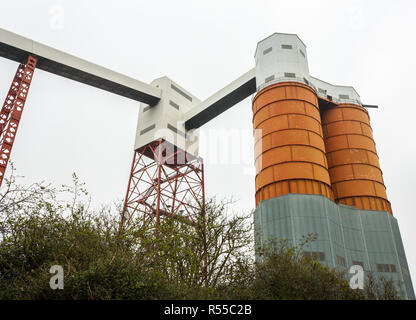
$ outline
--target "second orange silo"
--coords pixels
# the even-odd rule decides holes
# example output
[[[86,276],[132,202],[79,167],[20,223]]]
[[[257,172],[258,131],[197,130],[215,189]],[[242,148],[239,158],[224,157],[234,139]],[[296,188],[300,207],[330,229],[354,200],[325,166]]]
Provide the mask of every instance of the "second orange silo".
[[[255,134],[256,197],[256,206],[260,201],[290,193],[323,195],[333,200],[328,169],[317,97],[315,91],[306,84],[295,82],[282,82],[270,85],[258,92],[253,100],[253,125],[255,130],[259,130],[259,134]]]
[[[323,129],[329,170],[333,192],[336,202],[352,206],[364,210],[375,210],[392,212],[390,204],[387,198],[386,191],[372,133],[368,111],[361,106],[352,104],[341,104],[322,112]]]

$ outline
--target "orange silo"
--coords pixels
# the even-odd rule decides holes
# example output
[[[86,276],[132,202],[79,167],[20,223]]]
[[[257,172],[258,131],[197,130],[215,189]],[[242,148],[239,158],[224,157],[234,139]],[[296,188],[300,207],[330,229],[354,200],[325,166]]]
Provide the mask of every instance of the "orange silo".
[[[390,203],[387,198],[386,192],[375,144],[372,133],[368,111],[361,106],[352,104],[338,104],[340,105],[322,111],[323,129],[328,165],[334,197],[336,202],[352,206],[364,210],[375,210],[392,212]]]
[[[295,82],[282,82],[267,86],[256,94],[253,100],[253,125],[255,130],[259,130],[260,134],[255,134],[256,197],[256,206],[260,201],[290,193],[323,195],[333,200],[329,176],[317,96],[314,90],[306,84]]]

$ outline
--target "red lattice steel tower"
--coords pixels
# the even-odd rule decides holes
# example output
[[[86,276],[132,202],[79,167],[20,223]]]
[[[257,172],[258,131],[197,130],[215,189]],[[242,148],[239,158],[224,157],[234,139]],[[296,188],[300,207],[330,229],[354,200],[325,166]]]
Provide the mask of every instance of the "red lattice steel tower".
[[[0,187],[4,178],[7,166],[11,153],[22,114],[34,72],[38,60],[32,56],[29,56],[26,61],[20,64],[15,75],[0,113]]]
[[[127,229],[143,219],[151,219],[155,224],[159,224],[162,220],[173,215],[185,217],[192,221],[193,212],[201,209],[204,203],[204,172],[202,159],[191,155],[166,141],[159,139],[140,148],[135,151],[121,221],[122,228]]]

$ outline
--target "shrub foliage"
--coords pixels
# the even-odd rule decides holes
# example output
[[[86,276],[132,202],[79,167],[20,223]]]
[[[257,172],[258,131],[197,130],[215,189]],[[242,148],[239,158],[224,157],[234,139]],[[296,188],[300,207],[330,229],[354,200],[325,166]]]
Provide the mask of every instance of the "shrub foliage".
[[[28,186],[20,186],[12,173],[0,193],[0,299],[396,299],[400,297],[391,281],[379,281],[370,276],[369,286],[362,290],[352,290],[349,286],[344,273],[336,269],[331,269],[303,255],[303,246],[314,238],[310,235],[298,247],[289,246],[286,241],[272,242],[256,250],[258,258],[255,263],[252,219],[250,215],[227,215],[227,203],[209,200],[203,209],[195,213],[192,221],[180,216],[167,219],[156,227],[148,218],[129,228],[119,228],[119,211],[106,207],[98,211],[89,209],[88,193],[77,176],[73,174],[73,185],[54,188],[43,183],[38,183]],[[52,265],[61,265],[64,270],[64,289],[51,290],[49,283],[52,276],[49,272]]]

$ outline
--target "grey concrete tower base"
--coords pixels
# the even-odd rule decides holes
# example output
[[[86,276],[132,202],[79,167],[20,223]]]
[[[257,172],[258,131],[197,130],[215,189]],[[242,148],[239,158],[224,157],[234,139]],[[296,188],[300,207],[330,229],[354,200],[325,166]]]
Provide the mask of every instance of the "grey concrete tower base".
[[[268,239],[288,239],[290,243],[297,244],[301,238],[311,232],[317,234],[317,239],[308,246],[307,250],[318,252],[322,263],[330,267],[350,268],[354,264],[362,264],[365,271],[373,271],[375,275],[381,275],[402,284],[401,287],[406,299],[415,299],[411,278],[397,221],[391,214],[381,211],[366,211],[343,205],[338,205],[324,196],[300,194],[288,194],[263,201],[259,204],[254,213],[255,234],[257,243],[262,243]]]

